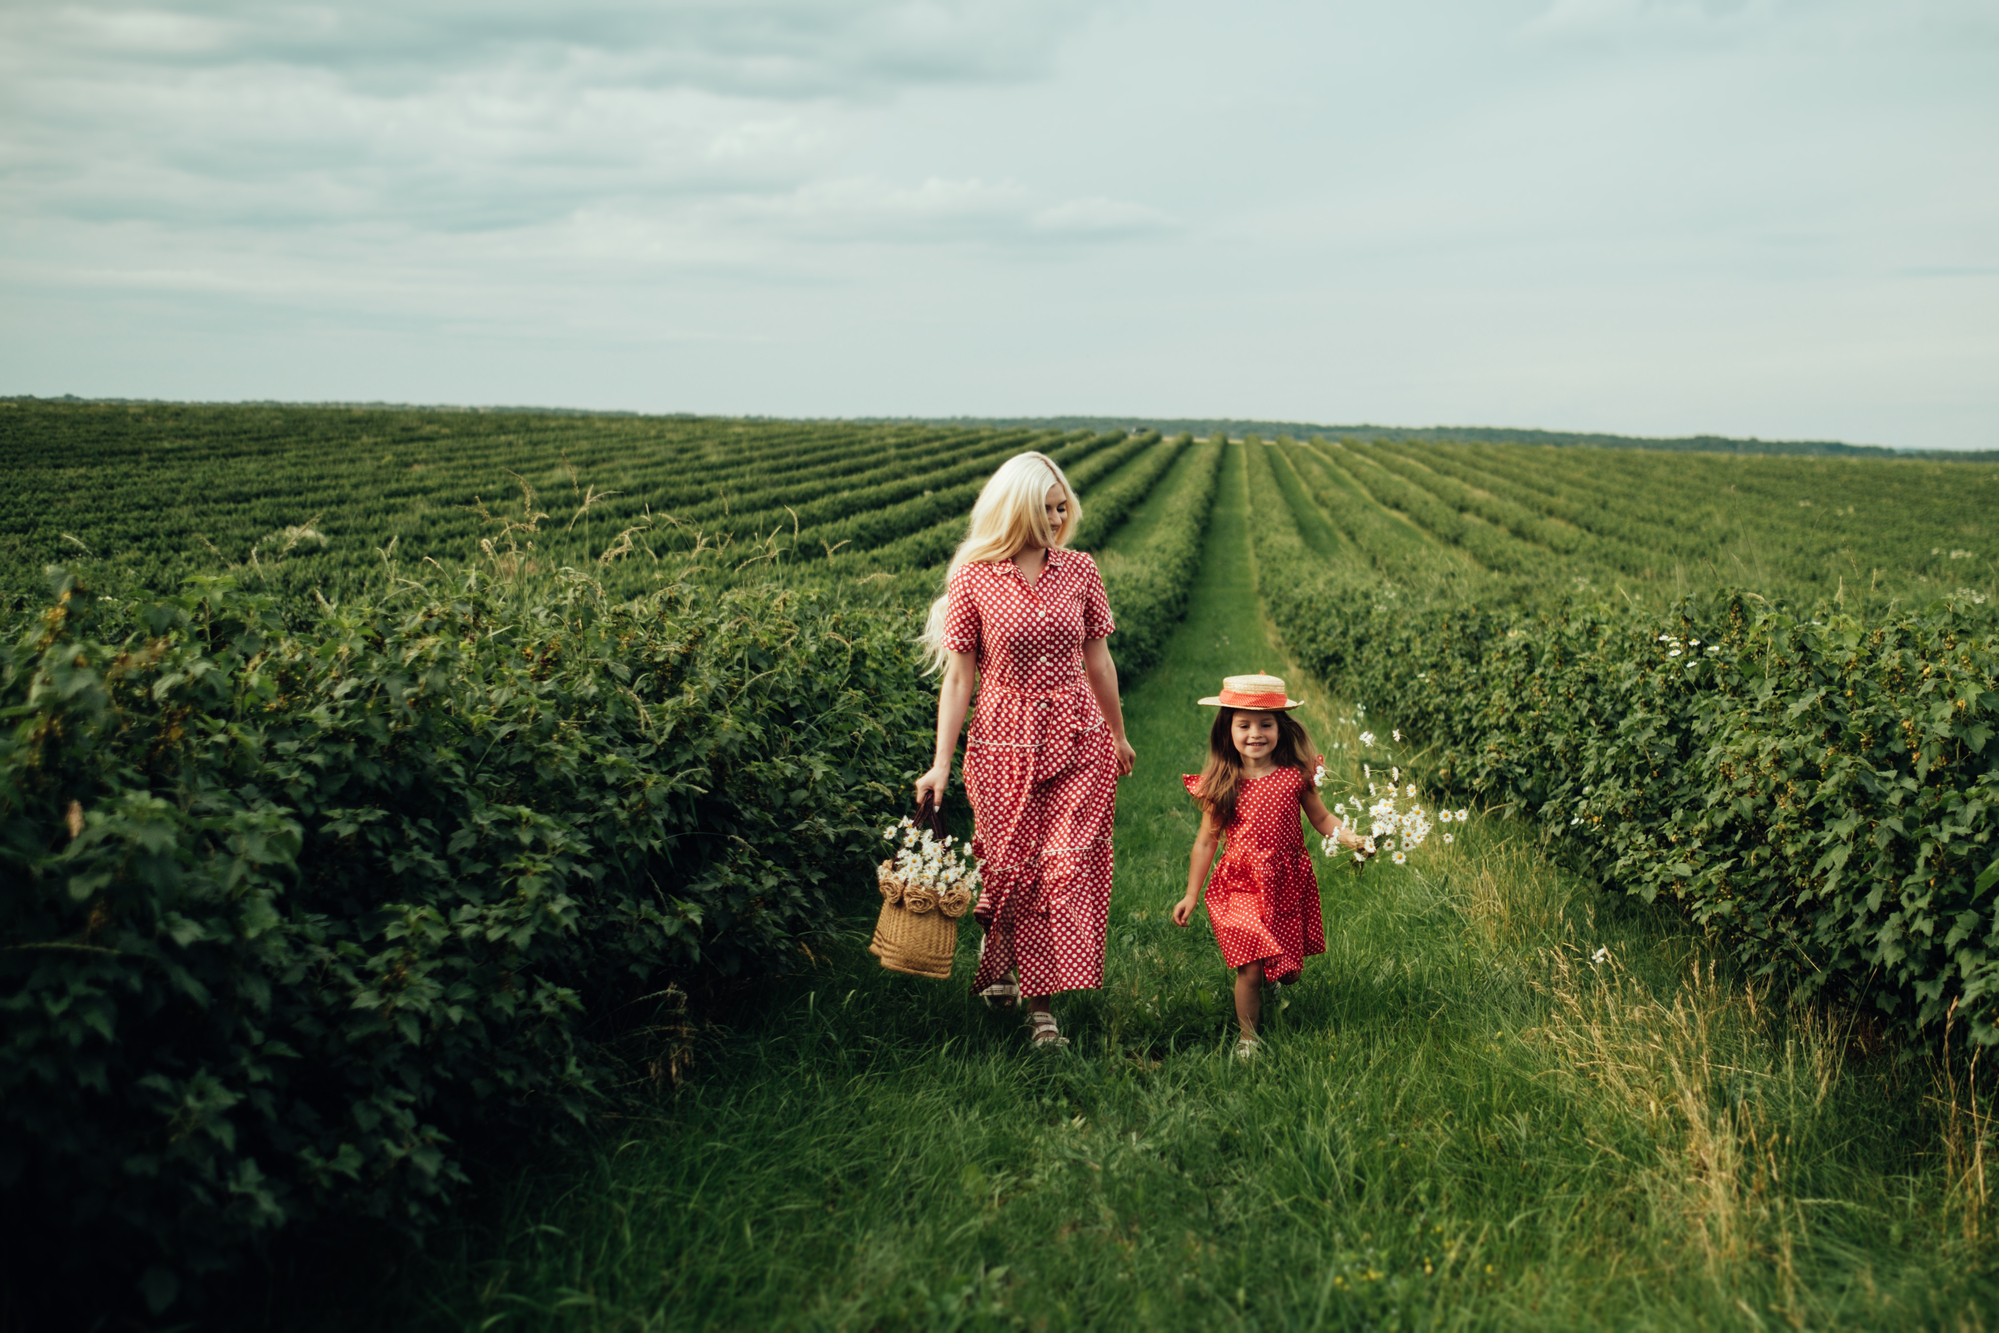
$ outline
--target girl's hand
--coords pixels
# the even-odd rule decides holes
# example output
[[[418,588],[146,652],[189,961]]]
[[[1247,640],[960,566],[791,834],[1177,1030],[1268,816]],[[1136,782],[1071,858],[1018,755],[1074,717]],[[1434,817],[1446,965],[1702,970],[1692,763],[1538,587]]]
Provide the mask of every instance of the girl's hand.
[[[1136,757],[1134,748],[1122,737],[1115,741],[1116,763],[1117,767],[1116,776],[1120,779],[1131,774],[1134,770]]]
[[[1185,927],[1188,923],[1197,901],[1194,897],[1186,897],[1174,905],[1171,911],[1171,918],[1174,924],[1179,927]]]
[[[919,777],[915,786],[915,799],[918,806],[923,806],[927,794],[932,808],[941,810],[949,781],[949,765],[934,767]]]
[[[1349,826],[1342,824],[1337,832],[1336,837],[1339,846],[1348,850],[1359,850],[1363,845],[1363,839]]]

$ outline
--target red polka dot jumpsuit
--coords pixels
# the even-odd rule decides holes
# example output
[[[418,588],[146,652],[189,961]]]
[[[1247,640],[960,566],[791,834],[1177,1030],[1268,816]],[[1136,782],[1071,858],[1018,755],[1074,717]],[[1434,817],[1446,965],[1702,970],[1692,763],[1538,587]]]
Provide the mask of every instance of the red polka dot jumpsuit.
[[[1206,893],[1207,912],[1226,962],[1232,969],[1262,959],[1266,980],[1285,983],[1299,976],[1304,958],[1326,952],[1317,880],[1301,835],[1301,800],[1310,780],[1301,770],[1286,766],[1241,785],[1233,819],[1226,825],[1224,853],[1211,874]],[[1191,796],[1200,782],[1197,775],[1185,775],[1182,780]]]
[[[1011,561],[966,563],[950,576],[946,646],[951,651],[973,653],[982,679],[966,750],[965,775],[975,817],[974,847],[983,887],[976,915],[986,930],[985,949],[972,988],[983,989],[1017,966],[1023,994],[1036,995],[1100,986],[1111,879],[1116,761],[1114,739],[1084,674],[1083,646],[1115,629],[1099,573],[1087,554],[1050,549],[1041,576],[1030,586]]]

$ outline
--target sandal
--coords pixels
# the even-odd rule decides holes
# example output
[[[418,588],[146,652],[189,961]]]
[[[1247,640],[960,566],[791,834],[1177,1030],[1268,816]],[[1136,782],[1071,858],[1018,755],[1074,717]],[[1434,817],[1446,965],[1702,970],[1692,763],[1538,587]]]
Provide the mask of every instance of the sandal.
[[[1018,974],[1016,970],[1009,972],[1006,978],[990,985],[979,992],[979,996],[990,1009],[1010,1009],[1018,1004],[1021,992],[1018,983]]]
[[[1006,978],[991,984],[977,993],[989,1009],[1007,1009],[1015,1007],[1019,1002],[1021,995],[1018,983],[1018,968],[1010,969]],[[978,958],[983,961],[988,936],[982,933],[979,943]]]
[[[1234,1052],[1235,1058],[1240,1061],[1248,1061],[1254,1059],[1260,1051],[1260,1041],[1254,1037],[1241,1037],[1238,1042]]]
[[[1039,1048],[1057,1048],[1069,1046],[1068,1039],[1060,1034],[1057,1021],[1052,1013],[1047,1011],[1031,1011],[1028,1017],[1032,1030],[1030,1041],[1031,1046]]]

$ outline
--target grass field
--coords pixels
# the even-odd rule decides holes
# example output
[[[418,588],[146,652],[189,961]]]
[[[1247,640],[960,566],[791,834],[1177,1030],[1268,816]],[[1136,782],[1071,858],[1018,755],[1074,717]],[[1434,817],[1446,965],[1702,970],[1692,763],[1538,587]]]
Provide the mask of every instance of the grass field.
[[[1989,1081],[1840,1007],[1792,1004],[1670,905],[1642,905],[1561,865],[1537,826],[1481,813],[1396,867],[1320,867],[1329,951],[1267,1013],[1263,1058],[1236,1062],[1229,980],[1205,922],[1171,926],[1196,821],[1178,776],[1199,766],[1207,718],[1191,702],[1237,671],[1285,674],[1342,796],[1364,790],[1363,762],[1424,769],[1425,751],[1360,741],[1396,729],[1394,699],[1355,699],[1286,658],[1259,552],[1279,530],[1321,566],[1370,572],[1388,589],[1523,606],[1586,588],[1644,607],[1726,579],[1764,595],[1877,607],[1992,589],[1999,467],[1846,459],[1717,457],[1401,441],[1192,441],[1155,435],[287,409],[7,406],[0,413],[11,490],[0,526],[0,593],[34,616],[38,565],[70,557],[120,593],[219,565],[286,596],[364,597],[401,578],[454,579],[482,534],[497,543],[486,566],[552,586],[599,582],[610,597],[677,581],[708,591],[768,580],[897,611],[932,595],[971,494],[996,461],[1025,446],[1054,451],[1076,479],[1116,612],[1137,772],[1120,787],[1106,986],[1056,1001],[1071,1047],[1030,1052],[1020,1020],[968,1001],[974,931],[962,931],[956,979],[932,984],[883,972],[864,951],[874,903],[858,884],[830,944],[813,943],[808,965],[690,1012],[678,1087],[597,1117],[581,1144],[515,1147],[416,1254],[355,1224],[324,1230],[239,1294],[224,1323],[247,1329],[1655,1328],[1985,1328],[1999,1323],[1999,1218],[1988,1197]],[[477,509],[531,524],[502,535]]]
[[[1204,720],[1190,703],[1227,671],[1285,668],[1259,612],[1247,523],[1277,496],[1251,496],[1243,447],[1230,448],[1187,619],[1126,705],[1141,768],[1120,790],[1110,966],[1104,990],[1057,1004],[1074,1044],[1059,1056],[1028,1051],[1018,1020],[967,1003],[971,931],[964,932],[957,981],[935,985],[883,973],[861,949],[867,921],[857,914],[843,950],[766,991],[701,1041],[699,1069],[676,1097],[495,1189],[390,1289],[298,1325],[537,1329],[802,1328],[1987,1327],[1999,1297],[1971,1108],[1927,1059],[1898,1063],[1822,1012],[1788,1009],[1711,957],[1675,914],[1614,900],[1554,870],[1516,828],[1477,821],[1411,868],[1321,873],[1330,949],[1269,1017],[1266,1058],[1248,1066],[1231,1059],[1229,983],[1202,918],[1179,932],[1164,913],[1181,885],[1194,822],[1177,777],[1198,764]],[[1307,726],[1356,754],[1350,704],[1305,680]]]

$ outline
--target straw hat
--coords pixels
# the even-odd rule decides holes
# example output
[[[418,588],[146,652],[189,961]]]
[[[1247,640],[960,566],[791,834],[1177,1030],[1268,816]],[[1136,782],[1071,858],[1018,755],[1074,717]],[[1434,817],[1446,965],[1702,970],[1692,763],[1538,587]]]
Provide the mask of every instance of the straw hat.
[[[1280,678],[1265,673],[1225,677],[1220,695],[1201,699],[1197,703],[1206,706],[1220,706],[1253,711],[1276,711],[1301,706],[1302,701],[1287,698],[1285,682]]]

